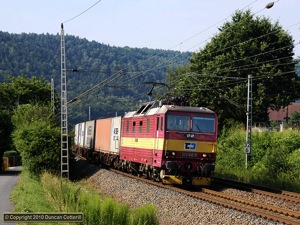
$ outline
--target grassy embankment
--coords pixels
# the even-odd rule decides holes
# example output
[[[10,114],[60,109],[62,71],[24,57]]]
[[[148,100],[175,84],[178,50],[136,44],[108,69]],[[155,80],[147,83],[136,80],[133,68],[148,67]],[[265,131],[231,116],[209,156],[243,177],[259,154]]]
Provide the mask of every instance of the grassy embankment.
[[[251,157],[246,170],[245,161],[246,163],[244,150],[245,136],[245,132],[243,128],[234,128],[223,131],[219,138],[216,167],[216,176],[229,178],[261,185],[267,185],[271,187],[298,192],[300,192],[300,131],[290,130],[286,130],[282,132],[278,132],[274,131],[270,132],[267,131],[263,132],[253,131],[252,152]]]
[[[16,212],[32,213],[42,212],[46,213],[55,212],[81,212],[84,216],[84,222],[75,224],[99,225],[102,224],[135,224],[158,224],[158,220],[156,216],[156,209],[151,205],[147,205],[135,209],[131,209],[126,205],[118,203],[112,199],[101,196],[90,188],[82,183],[73,183],[69,181],[60,179],[48,173],[44,173],[39,180],[31,178],[25,171],[21,175],[18,185],[12,192],[12,201],[15,207]],[[58,223],[43,223],[49,225]]]

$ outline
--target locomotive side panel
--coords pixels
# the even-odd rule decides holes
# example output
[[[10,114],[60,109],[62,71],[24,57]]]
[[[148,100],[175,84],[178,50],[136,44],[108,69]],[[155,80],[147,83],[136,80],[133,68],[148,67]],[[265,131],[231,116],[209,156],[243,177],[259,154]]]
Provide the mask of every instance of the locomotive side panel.
[[[155,137],[155,116],[139,116],[141,117],[123,118],[122,139],[122,149],[120,157],[123,160],[128,160],[134,162],[150,165],[153,165],[154,159],[153,159],[155,152],[154,152],[156,144]]]
[[[99,151],[108,153],[110,152],[111,134],[111,128],[112,118],[106,118],[108,119],[104,119],[96,120],[96,124],[95,141],[95,151]]]

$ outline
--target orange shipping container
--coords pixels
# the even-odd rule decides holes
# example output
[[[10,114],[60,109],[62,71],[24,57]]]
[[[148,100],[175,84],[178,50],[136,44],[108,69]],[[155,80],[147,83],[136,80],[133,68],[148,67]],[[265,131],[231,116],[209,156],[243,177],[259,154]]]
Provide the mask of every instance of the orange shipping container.
[[[104,119],[96,120],[96,124],[95,143],[95,151],[107,152],[108,154],[110,151],[111,133],[111,128],[112,118],[106,118],[108,119]]]

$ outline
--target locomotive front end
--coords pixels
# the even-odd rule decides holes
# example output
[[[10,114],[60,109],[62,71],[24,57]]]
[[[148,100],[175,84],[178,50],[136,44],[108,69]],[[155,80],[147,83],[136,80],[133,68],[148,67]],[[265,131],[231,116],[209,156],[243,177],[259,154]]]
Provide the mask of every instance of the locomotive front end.
[[[214,171],[215,167],[217,144],[217,118],[214,112],[205,108],[187,107],[177,107],[172,110],[171,107],[166,116],[166,130],[164,148],[162,160],[162,168],[160,172],[160,177],[165,184],[186,184],[206,186],[211,184],[211,177]]]

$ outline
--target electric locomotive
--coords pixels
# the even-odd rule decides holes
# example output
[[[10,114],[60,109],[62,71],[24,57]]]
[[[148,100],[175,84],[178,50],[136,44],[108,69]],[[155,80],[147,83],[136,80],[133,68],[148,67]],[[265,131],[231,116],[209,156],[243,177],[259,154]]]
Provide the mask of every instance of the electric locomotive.
[[[135,171],[139,174],[144,174],[151,178],[166,184],[178,184],[209,185],[211,181],[211,175],[214,171],[217,145],[217,118],[216,114],[207,108],[170,105],[164,105],[159,102],[151,102],[142,106],[139,110],[128,113],[123,117],[122,138],[120,157],[122,161],[122,167],[130,171]]]
[[[194,107],[171,105],[164,104],[160,101],[154,101],[142,105],[138,110],[127,113],[122,117],[117,117],[119,122],[112,123],[116,118],[96,120],[94,124],[101,123],[105,120],[112,121],[105,127],[101,126],[93,128],[88,126],[79,134],[79,126],[82,129],[84,123],[76,125],[75,130],[75,144],[77,151],[101,162],[119,169],[138,175],[144,175],[156,181],[161,181],[166,184],[186,184],[206,186],[211,184],[211,176],[214,171],[217,147],[217,134],[218,120],[216,114],[212,111],[203,107]],[[82,134],[86,136],[94,131],[93,138],[89,138],[89,146],[85,145],[78,140],[84,140]],[[102,147],[94,143],[98,142],[102,142]],[[90,122],[85,122],[92,126]]]

